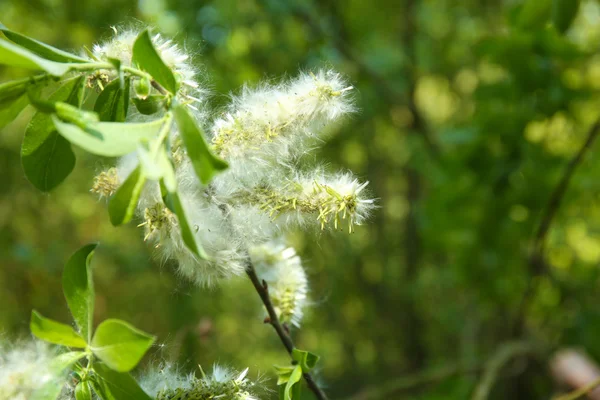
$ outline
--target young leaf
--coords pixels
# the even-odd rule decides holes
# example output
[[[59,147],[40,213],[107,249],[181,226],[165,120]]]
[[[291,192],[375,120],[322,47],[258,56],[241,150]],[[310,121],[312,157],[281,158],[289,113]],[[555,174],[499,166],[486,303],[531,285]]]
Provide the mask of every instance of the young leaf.
[[[62,278],[63,292],[72,315],[84,339],[89,343],[91,339],[93,317],[95,297],[92,271],[90,266],[92,257],[97,244],[88,244],[75,252],[70,258],[65,265]]]
[[[140,166],[137,166],[131,173],[122,185],[118,189],[109,202],[108,208],[111,224],[115,226],[128,223],[132,218],[146,180],[145,176],[142,172]]]
[[[298,392],[301,386],[297,383],[302,379],[302,369],[300,365],[296,365],[291,373],[287,382],[284,389],[283,395],[284,395],[283,399],[286,400],[293,400],[291,399],[299,400]],[[296,388],[293,387],[296,386]]]
[[[75,400],[90,400],[92,399],[92,395],[90,385],[89,387],[89,382],[85,381],[80,381],[77,385],[75,389]]]
[[[0,64],[16,67],[18,67],[35,70],[42,70],[54,76],[62,76],[71,69],[72,64],[68,63],[61,63],[44,59],[26,49],[6,40],[0,39]]]
[[[9,40],[22,47],[47,60],[63,63],[82,63],[89,62],[89,60],[53,47],[41,42],[10,30],[0,23],[0,30]]]
[[[97,99],[93,110],[99,114],[100,121],[113,122],[124,122],[126,118],[129,104],[129,94],[130,80],[126,78],[122,87],[119,79],[115,79],[106,86]]]
[[[29,100],[27,94],[23,94],[14,100],[9,103],[0,104],[0,129],[4,128],[7,125],[11,122],[16,119],[23,109],[29,104]]]
[[[63,377],[59,379],[53,379],[46,382],[38,389],[33,392],[29,400],[55,400],[59,395],[65,384]],[[48,369],[53,372],[55,376],[60,376],[63,371],[82,358],[86,356],[86,352],[76,351],[74,352],[68,352],[59,355],[52,360],[48,366]]]
[[[292,359],[297,361],[302,368],[303,372],[307,372],[314,368],[320,357],[310,352],[301,350],[294,348],[292,352]]]
[[[139,34],[134,44],[132,60],[133,64],[137,64],[139,68],[149,73],[153,78],[157,82],[167,90],[173,94],[177,93],[178,85],[175,77],[171,69],[164,63],[154,46],[151,39],[149,31],[146,29]]]
[[[7,125],[9,123],[13,121],[26,106],[29,102],[26,94],[27,86],[32,80],[29,78],[23,78],[25,79],[15,80],[0,84],[0,129]]]
[[[188,249],[192,251],[194,254],[203,259],[208,259],[208,257],[201,245],[199,245],[186,217],[186,213],[179,197],[178,193],[175,191],[173,192],[168,192],[165,198],[167,207],[176,214],[181,232],[182,238]],[[163,180],[163,185],[166,185]]]
[[[91,348],[95,356],[96,356],[112,369],[121,372],[125,372],[129,371],[135,367],[152,344],[156,338],[139,330],[127,323],[123,321],[115,319],[107,319],[98,326],[91,343]]]
[[[140,113],[144,115],[150,115],[154,114],[159,111],[161,107],[165,100],[165,97],[162,95],[151,95],[146,98],[142,99],[135,97],[133,98],[133,102]]]
[[[150,396],[144,392],[130,374],[117,372],[113,370],[103,363],[94,363],[94,375],[91,382],[95,392],[104,400],[152,400]]]
[[[141,140],[149,140],[156,136],[160,130],[164,122],[161,118],[151,122],[137,123],[97,122],[88,124],[85,130],[78,126],[70,123],[65,123],[55,116],[52,116],[52,121],[60,134],[72,143],[81,147],[91,153],[104,156],[113,157],[121,156],[134,151]]]
[[[225,161],[215,156],[210,150],[203,136],[202,131],[185,106],[179,105],[174,108],[174,113],[181,136],[195,171],[202,183],[207,184],[215,174],[226,169],[228,165]]]
[[[78,348],[86,348],[86,342],[71,326],[54,321],[43,317],[34,310],[31,315],[30,327],[32,334],[41,339],[51,343]]]
[[[38,189],[45,192],[50,191],[61,183],[73,170],[75,163],[75,156],[68,141],[58,134],[52,123],[51,116],[38,111],[31,120],[26,129],[21,150],[21,161],[27,179]],[[48,101],[52,103],[64,101],[78,107],[82,99],[84,77],[68,81],[51,95]]]

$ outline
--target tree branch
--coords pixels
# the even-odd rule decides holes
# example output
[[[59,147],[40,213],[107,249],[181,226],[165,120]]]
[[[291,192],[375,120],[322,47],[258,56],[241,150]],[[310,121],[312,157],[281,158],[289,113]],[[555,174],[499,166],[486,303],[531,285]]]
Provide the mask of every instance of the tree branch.
[[[249,258],[246,267],[246,272],[260,297],[266,309],[269,317],[264,321],[272,325],[290,356],[294,348],[294,344],[291,338],[279,320],[270,298],[268,291],[268,286],[264,280],[261,282],[252,263]],[[317,384],[310,373],[307,372],[303,374],[308,386],[319,400],[326,400],[328,399],[325,393]]]

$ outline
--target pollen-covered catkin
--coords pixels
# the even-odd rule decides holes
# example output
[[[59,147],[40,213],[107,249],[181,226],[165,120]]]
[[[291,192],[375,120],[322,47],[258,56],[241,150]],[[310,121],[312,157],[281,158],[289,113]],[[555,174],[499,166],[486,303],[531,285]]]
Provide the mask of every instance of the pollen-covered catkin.
[[[258,400],[256,393],[259,388],[258,383],[247,378],[248,369],[239,372],[214,364],[212,373],[207,375],[200,369],[201,378],[197,378],[194,374],[183,375],[177,372],[171,364],[152,369],[143,376],[140,381],[141,386],[149,395],[158,400],[190,399],[205,400],[217,399],[240,400]]]
[[[300,258],[292,247],[288,247],[279,242],[272,242],[251,248],[250,253],[252,261],[261,277],[268,285],[270,298],[281,322],[290,323],[299,328],[304,314],[304,308],[307,304],[308,284],[307,278]]]

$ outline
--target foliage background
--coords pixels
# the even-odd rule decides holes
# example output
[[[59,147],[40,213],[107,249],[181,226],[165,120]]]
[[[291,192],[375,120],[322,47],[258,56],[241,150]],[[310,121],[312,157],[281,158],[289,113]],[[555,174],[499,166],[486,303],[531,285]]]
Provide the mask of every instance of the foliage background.
[[[361,398],[468,398],[481,377],[479,366],[511,340],[528,340],[544,346],[544,356],[526,358],[508,364],[493,389],[491,398],[546,398],[557,389],[546,367],[548,351],[567,346],[583,347],[592,357],[600,361],[600,271],[600,164],[596,157],[600,144],[591,147],[576,171],[548,236],[546,268],[535,268],[528,255],[543,211],[564,170],[600,114],[600,6],[597,1],[583,0],[571,28],[563,36],[551,26],[552,1],[414,0],[285,0],[138,0],[3,0],[0,4],[0,20],[11,29],[65,49],[78,48],[111,35],[110,25],[149,23],[181,42],[193,53],[213,91],[215,113],[241,85],[293,74],[298,70],[330,66],[349,76],[355,87],[359,113],[338,128],[317,157],[334,167],[352,169],[370,185],[381,206],[367,226],[359,227],[353,235],[292,236],[310,272],[313,305],[301,329],[295,333],[298,346],[322,355],[321,374],[332,398],[347,398],[369,387],[381,391]],[[146,362],[164,359],[180,361],[189,369],[216,361],[270,376],[272,363],[287,363],[287,357],[271,328],[261,325],[261,305],[249,282],[241,277],[211,291],[198,289],[175,277],[172,266],[154,261],[135,224],[119,229],[111,227],[105,204],[88,192],[94,175],[111,162],[81,153],[74,173],[50,195],[38,193],[25,179],[19,160],[20,140],[31,109],[0,133],[0,334],[7,337],[27,335],[31,308],[53,319],[69,321],[60,286],[61,267],[72,252],[89,241],[101,241],[94,263],[97,291],[96,319],[121,318],[159,337],[160,344]],[[452,369],[458,365],[475,365],[473,370],[402,390],[393,389],[402,379],[440,367]],[[0,69],[0,82],[20,75],[22,71]]]

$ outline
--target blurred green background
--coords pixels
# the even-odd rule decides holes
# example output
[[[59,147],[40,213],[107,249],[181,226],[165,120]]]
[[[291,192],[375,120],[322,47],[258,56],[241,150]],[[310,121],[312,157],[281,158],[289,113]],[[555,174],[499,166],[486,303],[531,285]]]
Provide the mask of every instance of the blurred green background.
[[[491,357],[517,339],[542,346],[542,356],[517,357],[502,368],[491,388],[490,399],[544,399],[558,389],[548,370],[548,356],[555,349],[576,345],[600,361],[600,215],[600,144],[590,146],[578,165],[548,234],[543,264],[530,259],[534,237],[552,193],[600,113],[600,2],[583,0],[571,22],[568,1],[406,0],[220,0],[1,0],[0,19],[9,28],[65,49],[76,49],[112,35],[110,25],[149,23],[176,39],[192,52],[213,92],[211,104],[218,110],[240,86],[325,66],[343,72],[355,87],[359,112],[339,127],[317,157],[336,169],[351,169],[369,184],[380,206],[369,223],[350,235],[339,233],[310,237],[299,233],[292,235],[310,275],[312,305],[301,329],[294,332],[298,347],[321,354],[319,377],[333,399],[461,399],[471,397]],[[94,264],[97,290],[96,322],[109,317],[122,318],[159,337],[160,344],[145,361],[176,360],[189,369],[216,361],[271,378],[266,385],[275,388],[271,365],[287,363],[287,357],[273,330],[262,324],[261,302],[246,278],[236,279],[215,290],[200,290],[176,277],[172,265],[154,262],[136,224],[117,229],[110,225],[105,203],[88,192],[94,175],[111,163],[80,152],[76,171],[51,194],[40,194],[26,181],[19,161],[20,142],[30,109],[0,133],[0,334],[7,337],[27,336],[31,308],[65,323],[69,317],[60,286],[61,268],[70,254],[86,242],[100,241]],[[0,81],[20,76],[24,71],[0,69]]]

